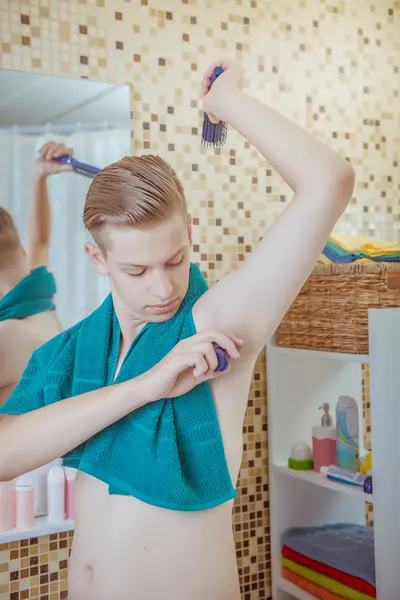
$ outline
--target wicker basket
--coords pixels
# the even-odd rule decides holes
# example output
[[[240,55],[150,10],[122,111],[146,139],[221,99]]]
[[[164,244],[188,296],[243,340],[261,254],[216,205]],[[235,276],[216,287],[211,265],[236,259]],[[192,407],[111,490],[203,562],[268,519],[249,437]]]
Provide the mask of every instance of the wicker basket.
[[[345,265],[318,265],[314,270],[282,321],[276,332],[276,343],[280,346],[332,351],[356,354],[367,354],[369,350],[368,335],[368,308],[387,308],[400,307],[400,263],[353,263]]]

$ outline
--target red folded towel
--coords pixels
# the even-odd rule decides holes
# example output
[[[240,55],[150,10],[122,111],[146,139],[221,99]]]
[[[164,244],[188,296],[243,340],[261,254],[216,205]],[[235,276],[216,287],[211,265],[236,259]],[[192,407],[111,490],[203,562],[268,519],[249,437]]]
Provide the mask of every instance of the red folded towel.
[[[310,568],[339,582],[347,586],[374,598],[376,598],[376,588],[369,583],[360,578],[352,576],[334,568],[309,558],[293,550],[286,546],[283,546],[282,551],[282,555],[286,558],[306,567]]]

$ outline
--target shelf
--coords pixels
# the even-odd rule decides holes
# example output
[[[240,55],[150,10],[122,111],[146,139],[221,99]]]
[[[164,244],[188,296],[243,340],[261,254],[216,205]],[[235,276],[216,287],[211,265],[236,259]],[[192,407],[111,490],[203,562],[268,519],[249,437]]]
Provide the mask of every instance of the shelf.
[[[309,484],[329,489],[335,492],[346,494],[359,498],[369,503],[373,503],[373,494],[365,494],[362,488],[352,485],[344,484],[332,481],[326,477],[314,471],[298,471],[290,469],[286,466],[282,465],[273,465],[273,471],[278,474],[304,481]]]
[[[290,594],[298,600],[317,600],[316,597],[303,590],[297,586],[281,577],[278,584],[279,589],[285,592]]]
[[[10,530],[6,531],[0,533],[0,544],[23,540],[62,532],[74,530],[74,520],[67,520],[60,522],[50,522],[45,515],[44,517],[37,517],[32,528],[25,530],[19,530],[15,528]]]
[[[298,348],[287,348],[278,346],[272,342],[267,345],[267,352],[273,352],[274,355],[281,355],[287,357],[298,357],[302,356],[312,358],[320,358],[345,362],[352,362],[364,364],[370,362],[370,358],[369,355],[361,354],[353,354],[336,352],[319,350],[314,350]]]

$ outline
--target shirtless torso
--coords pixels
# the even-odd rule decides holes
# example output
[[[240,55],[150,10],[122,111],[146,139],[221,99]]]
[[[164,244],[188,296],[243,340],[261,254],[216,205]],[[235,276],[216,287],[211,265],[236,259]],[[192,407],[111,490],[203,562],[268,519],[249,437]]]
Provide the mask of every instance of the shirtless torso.
[[[109,495],[107,484],[79,471],[76,482],[75,510],[76,526],[68,573],[70,600],[161,600],[165,598],[177,600],[240,600],[240,593],[232,528],[232,501],[210,510],[191,512],[169,511],[145,504],[132,497]],[[242,455],[242,430],[254,360],[244,363],[239,359],[228,376],[211,382],[224,442],[226,456],[233,483],[236,486]]]
[[[0,406],[5,402],[18,382],[34,350],[39,347],[45,342],[62,331],[57,315],[55,311],[47,311],[20,320],[12,319],[0,322]]]

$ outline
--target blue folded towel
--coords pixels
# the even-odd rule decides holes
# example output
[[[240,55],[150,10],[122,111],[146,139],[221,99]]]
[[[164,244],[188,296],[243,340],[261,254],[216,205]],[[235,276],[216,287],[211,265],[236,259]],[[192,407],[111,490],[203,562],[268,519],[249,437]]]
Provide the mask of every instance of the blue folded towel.
[[[46,266],[42,266],[33,270],[0,300],[0,321],[11,319],[22,319],[45,311],[54,310],[56,308],[53,302],[53,298],[56,292],[56,286],[54,276],[48,271]]]
[[[111,494],[131,495],[145,502],[165,508],[180,510],[198,510],[210,508],[236,497],[227,465],[216,411],[209,384],[205,381],[181,397],[160,400],[142,407],[97,434],[64,457],[64,464],[78,468],[107,483]],[[21,414],[55,402],[112,384],[117,363],[120,340],[120,330],[110,294],[100,307],[86,319],[51,340],[34,352],[20,382],[4,405],[0,409],[0,413]],[[126,381],[147,371],[160,361],[179,341],[196,333],[191,307],[208,288],[198,266],[191,265],[188,291],[178,313],[166,323],[148,323],[135,338],[114,383]]]
[[[282,544],[307,557],[348,574],[362,579],[375,586],[375,572],[374,537],[373,530],[365,526],[353,524],[340,523],[316,527],[290,528],[282,535]]]

